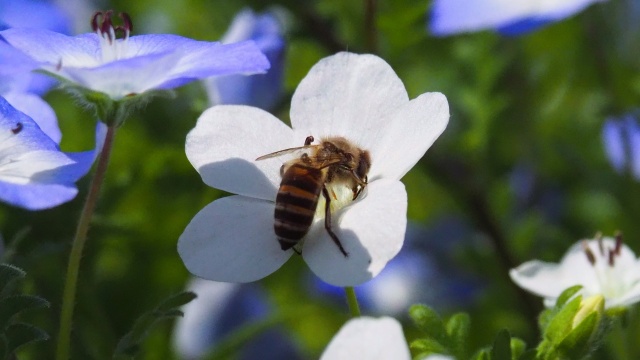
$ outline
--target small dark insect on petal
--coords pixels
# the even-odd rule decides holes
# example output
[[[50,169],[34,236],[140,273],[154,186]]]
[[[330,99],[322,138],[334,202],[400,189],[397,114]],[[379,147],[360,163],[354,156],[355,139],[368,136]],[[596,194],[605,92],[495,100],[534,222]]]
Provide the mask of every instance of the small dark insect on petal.
[[[11,130],[13,134],[17,134],[21,132],[23,128],[23,124],[19,122],[18,122],[15,127],[14,126]]]

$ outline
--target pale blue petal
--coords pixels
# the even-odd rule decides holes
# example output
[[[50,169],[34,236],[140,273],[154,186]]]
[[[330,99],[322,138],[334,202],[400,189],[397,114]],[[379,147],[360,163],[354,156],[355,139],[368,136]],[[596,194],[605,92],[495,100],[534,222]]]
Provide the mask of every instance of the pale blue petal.
[[[35,122],[26,115],[13,108],[4,98],[0,97],[0,200],[16,206],[31,210],[38,210],[53,207],[70,200],[78,193],[74,184],[77,180],[88,172],[95,158],[95,151],[67,154],[60,151],[56,143],[43,133]],[[97,134],[98,138],[103,135]]]
[[[0,181],[0,200],[14,206],[20,207],[29,210],[42,210],[54,207],[74,199],[78,191],[74,184],[43,184],[39,183],[27,184],[17,184]]]
[[[478,31],[488,29],[500,30],[512,35],[519,34],[536,29],[547,22],[560,21],[581,11],[590,5],[605,0],[562,0],[541,2],[534,0],[523,0],[519,1],[507,0],[435,0],[432,6],[431,19],[429,26],[432,33],[439,36],[444,36],[457,33]]]
[[[71,37],[44,30],[31,29],[27,31],[22,29],[9,29],[0,32],[0,36],[4,37],[10,44],[19,49],[40,63],[41,68],[82,86],[93,90],[103,92],[116,99],[154,89],[170,89],[194,80],[219,75],[224,75],[241,73],[248,74],[263,72],[269,68],[269,62],[252,41],[228,45],[212,42],[197,41],[174,35],[145,35],[130,37],[119,60],[103,63],[99,39],[95,33]]]
[[[205,83],[211,104],[237,104],[254,106],[269,110],[276,106],[283,93],[284,58],[285,44],[282,32],[282,26],[272,14],[256,15],[250,10],[244,10],[238,14],[222,40],[225,43],[232,43],[247,40],[253,40],[271,63],[271,67],[267,73],[249,76],[243,75],[233,75],[210,78]]]
[[[55,142],[59,144],[62,136],[55,113],[48,103],[41,98],[33,94],[27,93],[12,92],[8,93],[2,94],[5,98],[13,107],[27,115],[36,122],[41,130],[50,138]]]
[[[0,22],[10,27],[42,28],[61,33],[67,34],[71,33],[71,19],[65,12],[54,4],[47,1],[27,0],[0,0]]]
[[[602,135],[605,152],[612,166],[618,173],[622,173],[624,169],[626,161],[622,132],[622,128],[620,122],[615,119],[608,119],[604,125]]]
[[[625,123],[628,137],[629,145],[629,163],[628,165],[635,179],[640,180],[640,125],[638,125],[637,119],[630,115],[625,119]]]

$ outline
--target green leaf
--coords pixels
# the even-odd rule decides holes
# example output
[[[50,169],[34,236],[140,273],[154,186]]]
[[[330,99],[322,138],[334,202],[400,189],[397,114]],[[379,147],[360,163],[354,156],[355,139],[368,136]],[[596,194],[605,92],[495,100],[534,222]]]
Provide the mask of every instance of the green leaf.
[[[9,264],[0,264],[0,292],[4,292],[8,285],[17,279],[22,278],[26,275],[26,272],[19,268]]]
[[[158,311],[166,311],[171,310],[189,303],[197,297],[196,293],[189,291],[185,291],[172,296],[164,300],[157,308]]]
[[[571,331],[556,347],[560,354],[569,359],[581,359],[588,355],[593,349],[591,342],[593,335],[596,331],[596,327],[599,325],[597,313],[592,313],[583,319],[578,326]]]
[[[34,342],[48,340],[49,338],[48,334],[42,330],[34,326],[23,323],[15,323],[8,326],[4,334],[5,344],[5,356],[10,356],[21,346]]]
[[[131,358],[136,356],[140,350],[141,344],[155,324],[162,320],[183,316],[183,312],[176,308],[193,301],[196,297],[195,293],[190,292],[183,292],[172,296],[164,300],[153,310],[140,316],[134,323],[131,330],[121,338],[116,347],[113,358]]]
[[[558,311],[549,322],[544,334],[545,338],[550,340],[554,344],[558,344],[571,331],[573,319],[577,312],[578,312],[581,301],[581,296],[579,296],[565,304],[563,308]]]
[[[468,314],[464,313],[456,313],[447,322],[446,327],[452,347],[452,351],[456,356],[458,358],[467,358],[467,344],[470,328],[470,318]]]
[[[409,314],[418,328],[428,336],[447,347],[449,345],[448,336],[443,322],[439,315],[431,308],[425,305],[419,304],[415,304],[410,307]]]
[[[434,339],[428,338],[430,339],[418,339],[414,341],[410,344],[410,348],[420,352],[441,353],[449,353],[446,347],[445,347]]]
[[[30,295],[15,295],[1,299],[0,300],[0,330],[4,330],[8,325],[11,319],[20,312],[30,309],[45,307],[49,307],[49,302],[42,298]]]
[[[512,359],[513,360],[519,359],[526,349],[526,343],[522,340],[518,338],[511,338],[510,345],[511,349]]]
[[[491,349],[487,347],[488,348],[483,348],[477,351],[471,359],[474,360],[492,360],[491,355]]]
[[[536,359],[536,355],[537,353],[536,349],[530,349],[522,353],[518,359],[519,360],[532,360]]]
[[[556,302],[556,307],[561,307],[566,303],[578,292],[582,289],[582,285],[576,285],[566,289],[561,293]]]
[[[511,349],[511,337],[509,331],[505,329],[499,331],[494,341],[493,347],[491,350],[491,360],[512,360]]]

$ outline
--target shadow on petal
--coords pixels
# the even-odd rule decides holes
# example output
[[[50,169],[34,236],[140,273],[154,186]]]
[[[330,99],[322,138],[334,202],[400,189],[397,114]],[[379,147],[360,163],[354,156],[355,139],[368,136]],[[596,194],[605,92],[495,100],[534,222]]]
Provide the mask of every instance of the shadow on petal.
[[[340,228],[339,221],[335,221],[332,229],[337,236],[349,257],[345,257],[325,229],[323,222],[315,224],[306,238],[302,253],[305,260],[313,272],[324,281],[335,286],[354,286],[365,282],[373,278],[374,274],[370,269],[372,261],[372,255],[362,244],[358,236],[353,230]]]
[[[209,185],[216,188],[236,194],[270,201],[274,201],[277,193],[277,188],[254,163],[240,158],[232,158],[227,160],[211,163],[201,166],[198,170],[203,179],[209,179],[210,181],[204,181]]]

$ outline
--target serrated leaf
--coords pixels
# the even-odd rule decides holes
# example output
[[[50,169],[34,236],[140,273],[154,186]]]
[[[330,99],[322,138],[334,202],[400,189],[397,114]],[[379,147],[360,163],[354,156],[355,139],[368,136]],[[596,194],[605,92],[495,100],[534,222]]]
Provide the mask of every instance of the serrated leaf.
[[[467,342],[470,329],[470,318],[468,314],[464,313],[456,313],[447,322],[446,327],[449,337],[453,353],[459,358],[467,358]]]
[[[48,340],[49,338],[48,334],[42,330],[34,326],[23,323],[15,323],[8,326],[4,334],[6,341],[6,354],[11,355],[20,347],[33,342]]]
[[[424,333],[438,342],[448,347],[448,336],[443,322],[439,315],[432,309],[425,305],[417,304],[411,306],[409,310],[409,314],[417,327]]]
[[[182,306],[194,300],[198,296],[194,292],[186,291],[172,296],[164,300],[157,308],[158,311],[166,311],[174,309]]]
[[[8,285],[10,285],[14,280],[22,278],[26,275],[26,272],[19,268],[15,266],[8,264],[0,264],[0,292],[4,292]]]
[[[582,285],[575,285],[564,290],[560,295],[556,301],[556,307],[561,307],[566,303],[578,292],[582,289]]]
[[[410,348],[417,351],[435,353],[448,353],[447,349],[440,343],[433,339],[429,338],[430,339],[418,339],[414,341],[410,344]]]
[[[511,349],[511,337],[509,331],[505,329],[499,331],[494,341],[493,346],[491,350],[491,360],[512,360]]]
[[[176,308],[192,301],[196,297],[195,293],[189,292],[183,292],[172,296],[164,300],[153,310],[140,316],[134,323],[130,331],[121,338],[117,345],[113,357],[115,358],[130,357],[135,357],[139,351],[141,342],[145,339],[149,332],[155,324],[162,320],[184,316],[183,312]]]
[[[15,295],[0,299],[0,331],[2,331],[8,326],[11,319],[22,311],[49,306],[49,302],[42,298],[30,295]]]

